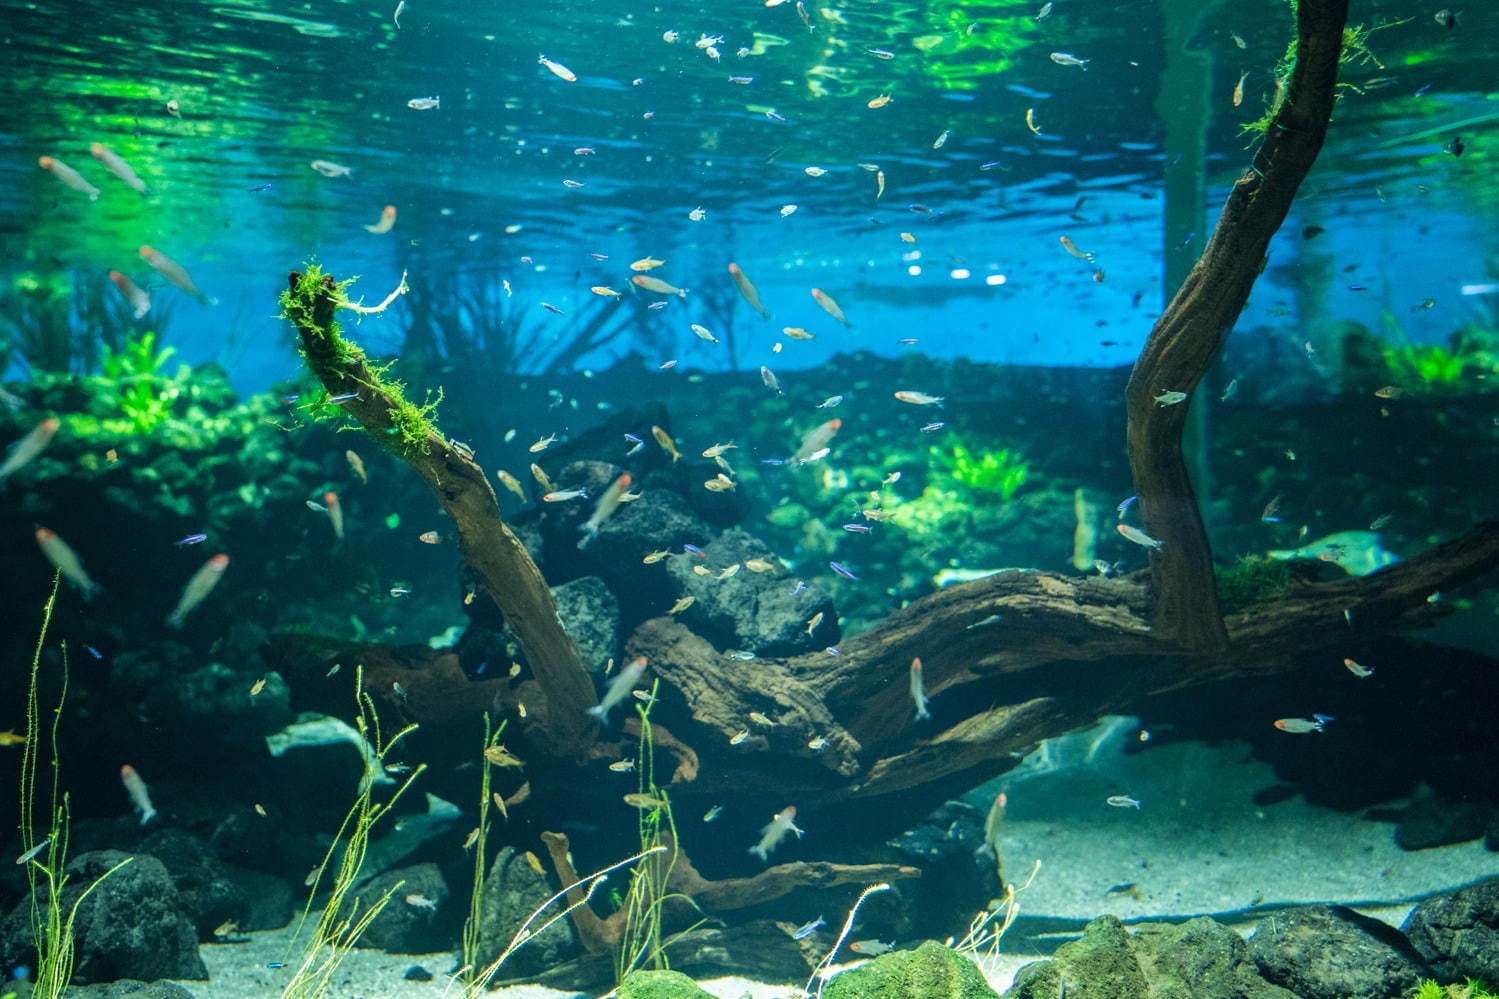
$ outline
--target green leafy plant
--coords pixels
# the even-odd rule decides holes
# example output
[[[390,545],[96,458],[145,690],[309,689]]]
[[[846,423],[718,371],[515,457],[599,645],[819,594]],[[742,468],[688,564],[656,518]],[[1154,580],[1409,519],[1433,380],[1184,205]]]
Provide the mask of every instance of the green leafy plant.
[[[68,656],[64,644],[62,684],[47,733],[52,777],[48,806],[49,824],[46,839],[36,841],[36,799],[38,768],[41,760],[43,732],[39,693],[40,661],[60,582],[55,574],[51,593],[46,603],[29,676],[26,712],[27,727],[20,778],[20,835],[29,889],[31,931],[38,956],[32,995],[44,999],[61,999],[71,980],[74,961],[74,930],[78,907],[107,878],[133,859],[128,857],[97,878],[65,910],[61,898],[69,877],[65,874],[70,827],[69,795],[61,791],[58,746],[58,734],[68,686]]]
[[[172,405],[180,393],[180,383],[186,378],[187,368],[183,367],[176,378],[163,375],[162,370],[176,352],[174,347],[156,348],[157,338],[154,332],[147,331],[136,337],[128,338],[118,351],[106,348],[101,361],[103,377],[118,386],[120,408],[138,433],[148,433],[170,416]]]
[[[1029,478],[1030,466],[1018,450],[1004,448],[991,452],[975,453],[958,441],[948,449],[932,447],[930,451],[933,466],[969,494],[966,498],[973,502],[1009,502]]]
[[[1247,609],[1253,605],[1282,598],[1288,594],[1291,580],[1291,567],[1288,561],[1256,555],[1240,557],[1232,566],[1215,568],[1218,595],[1223,612],[1233,612]]]
[[[1444,986],[1431,979],[1422,980],[1410,993],[1410,999],[1499,999],[1499,995],[1492,991],[1487,984],[1469,976],[1462,985],[1454,984]]]
[[[409,772],[389,799],[377,805],[373,798],[374,780],[363,779],[356,799],[341,824],[311,881],[310,894],[292,941],[299,939],[328,868],[335,867],[327,900],[310,937],[304,946],[302,957],[282,993],[282,999],[321,999],[327,992],[342,963],[356,943],[402,885],[399,881],[366,904],[359,896],[349,897],[360,875],[373,827],[385,817],[426,768],[424,763]],[[383,769],[389,752],[403,737],[418,728],[413,723],[383,742],[375,704],[364,688],[362,668],[356,668],[357,729],[375,750],[375,757],[366,767]]]

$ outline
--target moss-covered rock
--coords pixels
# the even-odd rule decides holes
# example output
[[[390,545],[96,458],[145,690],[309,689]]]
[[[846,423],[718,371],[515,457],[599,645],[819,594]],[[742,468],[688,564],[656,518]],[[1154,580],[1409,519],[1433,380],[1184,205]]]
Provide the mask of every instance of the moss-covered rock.
[[[889,952],[860,967],[839,975],[828,982],[823,994],[825,999],[948,999],[997,999],[997,995],[971,960],[934,941],[927,941],[915,950]]]
[[[629,974],[621,984],[618,990],[619,999],[712,999],[711,995],[700,987],[689,977],[681,972],[667,971],[641,970]]]
[[[1077,999],[1134,999],[1145,996],[1157,999],[1295,999],[1295,994],[1262,979],[1249,955],[1247,944],[1234,931],[1204,916],[1179,925],[1151,925],[1131,935],[1115,916],[1106,916],[1087,924],[1082,937],[1059,947],[1053,959],[1022,967],[1005,999],[1052,999],[1063,992]]]

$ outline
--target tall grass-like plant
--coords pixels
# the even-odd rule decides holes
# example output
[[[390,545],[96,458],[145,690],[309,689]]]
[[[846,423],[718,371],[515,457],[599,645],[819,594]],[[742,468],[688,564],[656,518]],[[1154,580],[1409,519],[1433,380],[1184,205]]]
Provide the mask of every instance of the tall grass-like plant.
[[[491,766],[487,758],[498,745],[507,723],[503,719],[497,728],[491,729],[491,719],[487,711],[484,716],[484,735],[481,754],[481,779],[478,805],[479,813],[476,835],[472,846],[474,850],[474,872],[470,898],[469,912],[463,927],[461,939],[461,968],[467,975],[466,982],[471,985],[478,976],[483,897],[487,874],[487,862],[486,845],[490,822],[491,794]]]
[[[292,942],[299,940],[326,873],[335,866],[327,900],[312,933],[303,946],[302,957],[282,993],[282,999],[320,999],[325,996],[341,964],[376,917],[401,887],[400,881],[367,903],[358,896],[350,897],[352,889],[359,879],[372,831],[427,768],[423,763],[407,774],[390,799],[378,805],[373,799],[374,780],[361,779],[357,798],[346,815],[311,881],[310,894]],[[355,695],[359,713],[356,727],[375,750],[375,758],[365,766],[383,768],[388,754],[401,739],[419,726],[411,724],[395,733],[388,741],[382,741],[378,715],[373,701],[364,688],[362,667],[355,670]]]
[[[62,894],[69,878],[65,874],[70,825],[69,798],[61,789],[58,737],[69,680],[67,648],[62,646],[62,685],[47,734],[52,775],[46,811],[49,821],[47,838],[36,841],[36,795],[42,752],[43,726],[39,695],[40,659],[53,613],[60,580],[55,574],[52,590],[46,602],[29,675],[26,714],[27,727],[19,782],[20,837],[28,880],[31,928],[38,956],[32,995],[41,999],[60,999],[69,987],[74,965],[74,928],[78,907],[99,884],[134,858],[126,858],[92,882],[64,912]],[[47,902],[41,902],[39,888],[43,890]]]
[[[623,904],[626,915],[616,962],[616,982],[622,982],[631,971],[648,966],[658,971],[670,968],[667,949],[672,942],[701,925],[701,921],[670,937],[663,936],[663,909],[668,902],[677,901],[693,904],[688,895],[668,892],[668,886],[679,856],[676,828],[668,795],[655,782],[654,745],[649,710],[655,702],[659,684],[658,680],[653,684],[650,696],[636,706],[640,724],[637,801],[637,811],[641,853],[651,856],[634,870]]]

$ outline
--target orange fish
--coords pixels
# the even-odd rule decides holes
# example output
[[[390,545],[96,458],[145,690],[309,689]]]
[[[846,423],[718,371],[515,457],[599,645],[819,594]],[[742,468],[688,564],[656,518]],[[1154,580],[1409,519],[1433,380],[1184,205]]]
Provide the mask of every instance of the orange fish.
[[[129,278],[115,270],[110,270],[107,275],[111,281],[130,305],[133,311],[133,318],[138,319],[143,317],[150,311],[151,305],[149,295]]]
[[[91,144],[90,153],[114,175],[134,190],[143,195],[147,194],[147,186],[124,160],[105,145],[96,142]]]
[[[198,289],[185,269],[170,257],[148,245],[141,245],[138,252],[141,258],[150,266],[175,286],[198,299],[205,304],[217,304],[216,300],[205,295]]]
[[[323,494],[324,505],[328,514],[330,522],[337,539],[342,540],[344,536],[344,516],[339,497],[335,491],[328,491]]]
[[[44,527],[38,527],[35,532],[36,539],[44,555],[58,571],[79,589],[86,600],[91,599],[101,588],[88,575],[75,551],[54,532]]]
[[[173,628],[180,628],[187,615],[216,587],[229,563],[229,556],[221,553],[212,557],[200,567],[190,579],[184,588],[177,605],[167,619],[167,624]]]
[[[837,321],[846,326],[850,325],[836,301],[820,289],[813,287],[810,294],[821,308]]]
[[[91,201],[96,200],[101,192],[86,180],[74,169],[61,161],[49,156],[42,156],[37,160],[40,167],[49,171],[67,186],[88,196]]]
[[[383,234],[389,232],[394,226],[396,219],[396,208],[392,205],[386,205],[383,209],[378,223],[363,226],[367,231],[373,234]]]
[[[744,274],[736,263],[730,262],[727,267],[741,294],[750,306],[764,318],[770,318],[770,314],[762,304],[755,287]]]

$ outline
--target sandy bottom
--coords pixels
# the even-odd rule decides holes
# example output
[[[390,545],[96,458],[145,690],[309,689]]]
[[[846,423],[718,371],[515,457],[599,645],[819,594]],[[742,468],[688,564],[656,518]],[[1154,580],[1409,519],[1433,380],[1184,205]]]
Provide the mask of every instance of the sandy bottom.
[[[1344,903],[1397,926],[1420,897],[1499,873],[1499,856],[1476,843],[1410,853],[1395,846],[1391,826],[1312,806],[1297,798],[1269,806],[1255,805],[1253,793],[1277,782],[1267,765],[1252,759],[1245,744],[1172,744],[1130,757],[1097,745],[1086,764],[1012,782],[1003,842],[1008,878],[1022,882],[1037,859],[1042,863],[1036,878],[1020,897],[1021,914],[1004,941],[1004,955],[981,963],[996,990],[1008,987],[1016,969],[1077,935],[1088,919],[1111,913],[1126,921],[1211,915],[1248,934],[1260,918],[1287,906],[1315,902]],[[456,966],[452,955],[394,955],[362,950],[349,956],[329,993],[333,999],[427,999],[463,993],[443,976]],[[212,977],[209,983],[182,982],[198,999],[259,999],[279,995],[291,970],[267,968],[267,963],[290,960],[291,930],[251,934],[243,943],[203,945],[202,952]],[[720,999],[776,999],[797,994],[800,983],[762,983],[731,977],[699,983]],[[531,985],[490,993],[505,999],[553,999],[568,994]],[[434,974],[431,983],[406,982],[402,976],[415,964]],[[1127,795],[1140,801],[1139,809],[1106,805],[1111,795]]]

